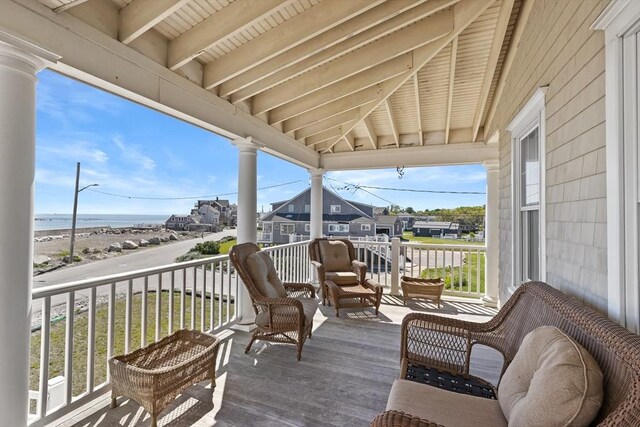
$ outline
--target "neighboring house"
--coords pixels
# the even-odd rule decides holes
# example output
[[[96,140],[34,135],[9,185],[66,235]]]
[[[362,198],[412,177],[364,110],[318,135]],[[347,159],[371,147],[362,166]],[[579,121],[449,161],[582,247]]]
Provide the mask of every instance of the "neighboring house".
[[[459,238],[461,234],[461,229],[459,224],[451,222],[434,221],[428,222],[418,221],[414,223],[412,230],[414,236],[425,237],[436,237],[455,236]]]
[[[166,229],[171,230],[196,231],[218,231],[220,222],[220,212],[215,208],[207,204],[203,204],[198,209],[194,208],[189,215],[172,215],[165,223]]]
[[[257,238],[260,243],[272,243],[276,244],[287,243],[295,236],[310,236],[310,207],[311,189],[309,188],[287,201],[276,202],[272,204],[272,211],[268,213],[261,219],[262,231]],[[323,187],[323,235],[337,237],[343,237],[354,236],[358,237],[375,236],[376,232],[376,222],[373,216],[373,207],[369,205],[348,201]]]
[[[186,231],[190,230],[191,226],[200,223],[193,215],[182,215],[174,214],[166,221],[165,226],[167,230],[182,230]]]
[[[231,203],[226,199],[220,199],[216,198],[215,200],[198,200],[194,207],[195,209],[199,209],[203,206],[210,206],[218,210],[220,214],[219,220],[220,226],[233,226],[237,225],[237,205]]]
[[[398,216],[400,220],[402,223],[402,229],[407,231],[411,231],[413,229],[413,225],[416,221],[417,220],[415,216],[411,214],[403,213],[399,213]]]
[[[376,234],[385,234],[390,237],[397,237],[402,236],[403,228],[403,224],[399,216],[395,215],[375,215],[376,225]]]

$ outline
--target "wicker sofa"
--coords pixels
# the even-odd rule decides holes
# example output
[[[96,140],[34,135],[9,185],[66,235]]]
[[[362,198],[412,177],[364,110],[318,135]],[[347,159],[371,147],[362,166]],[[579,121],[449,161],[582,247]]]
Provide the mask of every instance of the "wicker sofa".
[[[409,366],[435,367],[439,370],[468,375],[471,349],[476,344],[483,344],[498,350],[504,357],[502,375],[513,360],[525,336],[530,332],[542,326],[553,326],[585,348],[602,370],[603,386],[603,402],[592,425],[613,426],[640,426],[640,336],[634,334],[572,298],[544,283],[532,282],[520,287],[493,319],[485,323],[475,323],[420,313],[406,315],[402,325],[400,378],[396,380],[387,404],[387,411],[375,418],[370,425],[377,427],[404,426],[423,427],[441,425],[469,425],[469,399],[478,399],[483,408],[473,408],[474,424],[479,425],[476,414],[500,410],[499,402],[441,390],[436,387],[405,380]],[[448,393],[444,402],[427,413],[419,404],[438,401],[437,393],[442,403],[442,393]],[[413,393],[401,392],[399,385],[410,384]],[[404,400],[399,399],[399,393],[404,393]],[[502,389],[498,385],[498,401]],[[499,418],[502,414],[493,414]]]

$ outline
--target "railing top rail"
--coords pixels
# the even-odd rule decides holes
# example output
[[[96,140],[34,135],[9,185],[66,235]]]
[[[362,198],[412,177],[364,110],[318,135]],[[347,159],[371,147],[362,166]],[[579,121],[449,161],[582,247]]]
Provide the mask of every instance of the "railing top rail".
[[[286,248],[291,247],[308,245],[311,241],[312,240],[303,240],[305,241],[294,242],[292,243],[282,244],[275,246],[273,246],[266,248],[261,249],[266,252],[270,252],[275,251]]]
[[[416,242],[401,242],[401,246],[421,248],[446,249],[463,249],[478,251],[485,251],[487,246],[479,245],[452,244],[432,244]]]
[[[54,285],[34,289],[32,293],[32,299],[38,299],[67,293],[73,291],[78,291],[100,286],[163,273],[193,267],[197,267],[215,262],[224,261],[228,259],[228,255],[224,254],[201,259],[163,265],[158,267],[154,267],[92,278],[85,279]]]

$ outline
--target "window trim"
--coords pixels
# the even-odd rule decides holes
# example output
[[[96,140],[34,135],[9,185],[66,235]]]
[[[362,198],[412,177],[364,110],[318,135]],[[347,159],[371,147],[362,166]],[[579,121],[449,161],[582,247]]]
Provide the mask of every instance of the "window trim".
[[[286,235],[295,234],[295,223],[291,222],[283,222],[285,223],[281,223],[279,227],[280,235]],[[285,227],[286,226],[292,226],[293,228],[293,233],[283,233],[283,227]]]
[[[361,224],[361,231],[371,231],[371,224]]]
[[[310,232],[311,226],[311,224],[309,223],[305,223],[305,228],[304,226],[305,232]]]
[[[328,223],[328,229],[329,233],[349,233],[349,224],[330,223],[329,225]],[[332,226],[346,226],[348,230],[344,231],[336,230],[331,230]]]
[[[338,204],[339,205],[330,205],[330,213],[341,213],[341,208],[342,206]]]
[[[539,184],[540,192],[538,205],[539,219],[539,245],[540,249],[539,268],[539,280],[546,281],[546,202],[545,198],[546,188],[546,167],[545,163],[546,151],[546,128],[545,97],[549,86],[543,86],[538,88],[532,96],[507,127],[507,131],[511,132],[511,187],[512,207],[511,211],[512,219],[512,278],[508,286],[509,293],[513,293],[520,286],[519,279],[521,275],[520,257],[521,247],[521,213],[523,209],[520,202],[521,185],[519,176],[521,159],[520,154],[520,146],[522,138],[530,134],[537,126],[539,138],[540,180]]]
[[[636,221],[640,215],[635,208],[630,210],[628,200],[640,200],[640,164],[634,167],[632,157],[627,151],[633,151],[634,141],[637,147],[638,134],[635,141],[625,138],[625,130],[638,128],[638,111],[633,112],[633,105],[624,94],[628,92],[625,88],[625,64],[623,52],[625,37],[635,33],[640,29],[640,3],[629,0],[612,0],[592,25],[591,29],[605,31],[605,58],[606,158],[607,197],[607,301],[609,317],[637,333],[640,328],[640,305],[637,286],[640,273],[627,267],[630,259],[636,260],[640,249],[638,241],[629,242],[625,235],[638,236],[640,231]],[[640,153],[635,152],[636,160],[640,163]],[[636,88],[636,96],[640,97],[640,89]],[[637,261],[630,264],[637,267]],[[640,59],[636,58],[636,65]]]

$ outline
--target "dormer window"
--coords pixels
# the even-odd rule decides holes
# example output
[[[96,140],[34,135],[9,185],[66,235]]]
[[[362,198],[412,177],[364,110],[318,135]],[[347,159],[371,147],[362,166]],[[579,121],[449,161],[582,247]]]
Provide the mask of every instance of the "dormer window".
[[[333,213],[341,213],[341,205],[331,205],[330,212]]]

